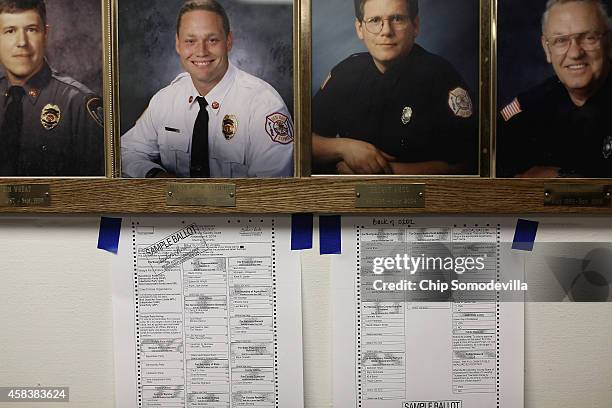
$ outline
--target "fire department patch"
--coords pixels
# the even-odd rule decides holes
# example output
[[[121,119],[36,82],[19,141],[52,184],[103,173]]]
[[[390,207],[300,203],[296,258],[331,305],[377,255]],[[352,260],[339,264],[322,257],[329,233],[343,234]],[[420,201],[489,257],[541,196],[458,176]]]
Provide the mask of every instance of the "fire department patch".
[[[473,108],[471,100],[467,91],[460,87],[458,87],[449,92],[449,98],[448,102],[449,106],[453,112],[456,116],[464,118],[468,118],[472,116],[473,112]]]
[[[269,135],[273,141],[282,144],[290,144],[293,140],[293,130],[291,121],[286,115],[277,112],[267,116],[266,119],[266,130]]]
[[[222,131],[226,140],[230,140],[236,135],[238,123],[235,115],[225,115],[223,119],[222,126]]]
[[[104,128],[104,113],[101,99],[97,97],[93,97],[86,102],[87,110],[90,115],[100,127]]]
[[[56,127],[59,123],[61,118],[61,111],[58,105],[47,104],[42,110],[41,115],[41,123],[44,129],[51,130]]]

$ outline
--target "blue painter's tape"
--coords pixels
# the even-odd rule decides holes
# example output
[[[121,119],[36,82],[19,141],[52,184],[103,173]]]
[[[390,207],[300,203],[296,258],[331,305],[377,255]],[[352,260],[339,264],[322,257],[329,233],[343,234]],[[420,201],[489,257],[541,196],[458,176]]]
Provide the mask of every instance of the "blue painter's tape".
[[[119,242],[122,218],[101,217],[100,224],[98,243],[97,248],[116,254],[117,254]]]
[[[533,249],[539,223],[535,221],[531,221],[518,218],[513,241],[512,249],[527,251],[532,251]]]
[[[319,216],[320,254],[341,254],[341,216]]]
[[[311,249],[313,245],[313,214],[293,214],[291,221],[291,250],[298,250]]]

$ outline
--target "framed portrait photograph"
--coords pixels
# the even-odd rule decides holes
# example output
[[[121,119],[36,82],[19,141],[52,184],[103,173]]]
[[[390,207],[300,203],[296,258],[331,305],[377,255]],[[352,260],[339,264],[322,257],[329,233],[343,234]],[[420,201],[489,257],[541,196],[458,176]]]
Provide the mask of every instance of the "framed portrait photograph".
[[[612,178],[612,80],[610,73],[612,46],[610,34],[610,9],[612,2],[607,0],[567,1],[517,0],[511,2],[497,1],[497,90],[496,177],[543,178]]]
[[[105,154],[104,73],[108,70],[103,45],[103,11],[108,9],[108,3],[100,0],[0,0],[0,133],[0,177],[50,177],[105,176],[106,158]]]
[[[481,3],[477,0],[446,1],[442,0],[360,0],[337,2],[312,0],[312,103],[311,107],[312,147],[312,174],[343,175],[479,175],[480,133],[479,129],[480,107],[481,52],[480,39]]]
[[[294,173],[294,96],[293,1],[175,0],[152,0],[143,5],[142,0],[118,0],[118,27],[121,168],[124,177],[149,178],[169,177],[216,178],[291,177]]]

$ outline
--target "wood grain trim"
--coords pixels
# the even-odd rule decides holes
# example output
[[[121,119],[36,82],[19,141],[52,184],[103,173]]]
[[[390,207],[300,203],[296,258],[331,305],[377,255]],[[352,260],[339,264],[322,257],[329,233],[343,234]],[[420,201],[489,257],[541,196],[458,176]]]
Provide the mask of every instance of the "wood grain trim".
[[[98,179],[1,179],[0,184],[21,184],[38,183],[50,185],[51,203],[49,207],[16,208],[12,207],[1,207],[0,213],[46,213],[69,214],[73,213],[164,214],[245,213],[302,213],[306,212],[339,214],[348,213],[373,213],[450,214],[454,213],[473,214],[522,214],[537,213],[560,214],[612,214],[612,208],[544,207],[544,186],[556,183],[564,184],[569,180],[520,180],[464,178],[442,179],[420,178],[322,178],[317,177],[296,179],[216,179],[205,183],[236,183],[236,208],[187,207],[171,207],[166,205],[167,183],[173,181],[202,183],[202,180]],[[387,184],[426,183],[426,204],[424,209],[355,208],[355,184],[380,183]],[[612,180],[571,180],[576,184],[587,184],[612,185]]]

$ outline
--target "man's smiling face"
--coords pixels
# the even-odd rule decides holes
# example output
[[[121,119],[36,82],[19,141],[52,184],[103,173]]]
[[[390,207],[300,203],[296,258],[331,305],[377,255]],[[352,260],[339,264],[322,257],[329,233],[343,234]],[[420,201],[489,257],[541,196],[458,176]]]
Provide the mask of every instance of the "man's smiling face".
[[[191,76],[195,86],[202,95],[206,95],[222,78],[229,67],[228,54],[232,46],[232,35],[225,33],[221,16],[213,12],[202,10],[194,10],[184,14],[181,19],[179,31],[176,37],[176,50],[179,55],[182,66]]]
[[[552,41],[555,37],[586,33],[607,33],[607,25],[595,3],[583,1],[572,1],[556,5],[551,8],[545,26],[542,41],[548,62],[552,64],[553,68],[559,79],[564,85],[574,100],[576,98],[584,100],[597,91],[607,77],[609,70],[609,41],[607,35],[603,35],[594,49],[586,50],[579,44],[577,39],[570,40],[569,48],[564,52],[555,49],[552,45]]]

